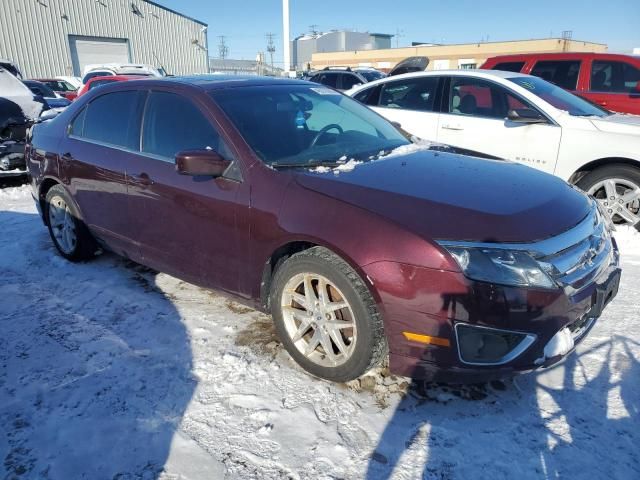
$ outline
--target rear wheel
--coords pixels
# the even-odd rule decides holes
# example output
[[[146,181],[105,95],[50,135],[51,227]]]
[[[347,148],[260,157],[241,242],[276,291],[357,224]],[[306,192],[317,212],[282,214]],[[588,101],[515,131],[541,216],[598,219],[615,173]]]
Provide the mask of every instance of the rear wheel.
[[[312,375],[333,381],[343,382],[357,378],[371,368],[379,364],[386,353],[386,343],[381,316],[367,287],[354,270],[342,259],[325,248],[315,247],[294,255],[284,262],[275,273],[271,294],[271,308],[277,332],[283,344],[294,360]]]
[[[78,261],[87,260],[93,257],[97,249],[95,242],[85,225],[80,218],[79,214],[66,190],[60,185],[55,185],[47,192],[45,206],[45,216],[49,232],[53,242],[60,254],[65,258],[71,261]]]
[[[627,165],[611,165],[595,169],[580,180],[576,185],[594,197],[603,207],[615,224],[627,224],[640,229],[640,169]]]

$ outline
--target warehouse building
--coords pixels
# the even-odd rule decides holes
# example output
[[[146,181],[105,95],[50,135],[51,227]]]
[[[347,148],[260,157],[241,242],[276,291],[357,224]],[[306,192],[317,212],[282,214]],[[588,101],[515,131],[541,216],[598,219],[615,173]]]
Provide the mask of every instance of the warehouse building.
[[[431,44],[415,45],[411,47],[382,49],[363,51],[339,51],[312,54],[312,68],[319,69],[333,65],[357,67],[372,67],[387,71],[394,67],[399,61],[412,56],[425,56],[431,59],[427,70],[436,70],[470,68],[480,67],[488,58],[499,55],[533,53],[572,52],[607,52],[607,45],[596,43],[560,38],[543,39],[440,45]]]
[[[292,64],[293,68],[297,70],[305,70],[307,65],[312,61],[312,55],[317,52],[338,52],[368,50],[387,49],[391,47],[391,39],[394,35],[376,33],[349,31],[341,31],[336,30],[324,33],[315,32],[300,36],[291,42]]]
[[[167,73],[176,74],[207,73],[208,68],[207,25],[148,0],[0,0],[0,58],[6,58],[16,63],[26,78],[40,78],[58,75],[81,75],[85,65],[100,63],[142,63],[164,68]]]

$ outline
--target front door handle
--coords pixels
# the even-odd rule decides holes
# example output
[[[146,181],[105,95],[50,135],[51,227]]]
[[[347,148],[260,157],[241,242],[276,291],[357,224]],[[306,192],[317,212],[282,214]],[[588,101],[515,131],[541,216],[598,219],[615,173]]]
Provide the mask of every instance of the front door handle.
[[[134,183],[144,188],[154,184],[153,180],[149,177],[149,175],[148,174],[143,172],[138,175],[131,175],[131,178]]]
[[[465,129],[460,125],[446,124],[443,124],[441,128],[443,129],[460,131]]]

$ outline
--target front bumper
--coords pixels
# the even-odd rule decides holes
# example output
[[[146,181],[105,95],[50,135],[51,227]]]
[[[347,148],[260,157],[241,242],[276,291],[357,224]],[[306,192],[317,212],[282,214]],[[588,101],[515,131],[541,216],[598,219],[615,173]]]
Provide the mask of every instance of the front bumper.
[[[474,383],[512,376],[555,364],[571,352],[586,337],[605,307],[617,294],[621,271],[616,254],[614,260],[593,282],[576,293],[570,294],[563,290],[537,290],[502,286],[471,281],[458,273],[438,271],[386,263],[367,266],[367,274],[373,279],[382,300],[380,306],[385,318],[390,350],[390,370],[395,374],[414,378],[453,383]],[[494,365],[471,365],[463,362],[459,353],[455,328],[456,323],[508,330],[535,335],[535,340],[521,354],[504,364]],[[449,340],[449,345],[425,344],[406,338],[406,331]],[[575,332],[570,344],[566,343],[559,350],[547,347],[561,331]],[[401,292],[399,286],[405,286]]]

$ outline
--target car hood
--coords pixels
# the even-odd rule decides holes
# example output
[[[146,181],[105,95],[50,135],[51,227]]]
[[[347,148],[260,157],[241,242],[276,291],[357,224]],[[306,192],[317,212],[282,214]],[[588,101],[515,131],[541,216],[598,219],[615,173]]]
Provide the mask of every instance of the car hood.
[[[595,127],[599,130],[610,133],[635,134],[640,136],[640,116],[636,115],[620,114],[614,114],[609,116],[600,118],[593,118],[591,121]]]
[[[588,213],[590,205],[587,197],[560,179],[520,164],[498,160],[489,160],[427,150],[359,164],[349,171],[334,170],[329,172],[297,169],[296,180],[299,185],[382,216],[427,239],[493,242],[532,242],[559,234],[578,224]]]

